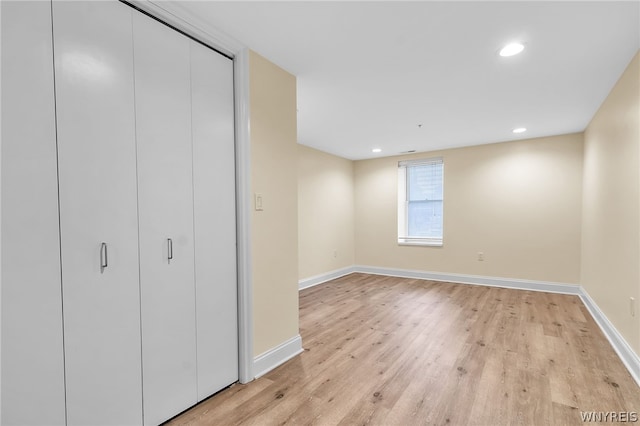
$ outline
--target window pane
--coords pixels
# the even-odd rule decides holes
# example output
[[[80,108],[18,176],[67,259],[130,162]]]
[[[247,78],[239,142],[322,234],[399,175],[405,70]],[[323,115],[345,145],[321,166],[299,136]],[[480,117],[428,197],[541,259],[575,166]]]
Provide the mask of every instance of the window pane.
[[[443,235],[443,162],[441,158],[428,158],[419,160],[401,161],[398,165],[398,243],[413,245],[442,245]]]
[[[442,181],[443,169],[442,164],[434,164],[430,165],[418,165],[408,167],[408,201],[443,200],[443,188]]]
[[[417,237],[442,238],[443,232],[443,203],[440,199],[439,201],[409,201],[408,206],[408,236]]]

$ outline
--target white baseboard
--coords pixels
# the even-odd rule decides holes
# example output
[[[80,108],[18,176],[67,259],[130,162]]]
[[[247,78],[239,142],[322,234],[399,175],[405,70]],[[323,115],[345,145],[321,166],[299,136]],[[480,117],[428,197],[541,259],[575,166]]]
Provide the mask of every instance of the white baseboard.
[[[580,286],[576,284],[571,284],[552,282],[527,280],[507,278],[470,275],[435,272],[374,267],[361,265],[354,265],[353,272],[409,278],[422,279],[457,283],[509,288],[525,290],[577,295],[580,294]]]
[[[311,287],[325,282],[334,279],[350,274],[354,272],[354,267],[350,266],[336,270],[310,277],[299,280],[299,290]]]
[[[255,357],[253,365],[253,371],[256,378],[260,377],[292,358],[303,352],[301,336],[298,334],[292,338],[269,350]]]
[[[640,387],[640,358],[604,314],[582,286],[575,284],[504,278],[435,272],[376,267],[363,265],[356,265],[306,279],[299,281],[300,289],[316,285],[352,273],[359,273],[439,281],[456,283],[489,286],[535,291],[575,295],[579,296],[590,313],[635,381]]]
[[[595,321],[601,329],[635,381],[640,387],[640,359],[630,346],[589,295],[585,289],[581,286],[581,292],[579,296]]]

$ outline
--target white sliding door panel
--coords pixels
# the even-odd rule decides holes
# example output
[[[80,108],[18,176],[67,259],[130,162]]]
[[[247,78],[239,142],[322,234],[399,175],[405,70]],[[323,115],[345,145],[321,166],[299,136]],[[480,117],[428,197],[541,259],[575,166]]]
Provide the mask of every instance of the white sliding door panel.
[[[57,184],[51,20],[51,2],[22,2],[2,1],[1,45],[2,87],[2,227],[2,319],[2,366],[1,395],[2,415],[0,425],[61,425],[65,424],[64,378]]]
[[[140,248],[140,270],[143,350],[144,424],[158,424],[197,402],[193,213],[190,69],[189,58],[189,39],[143,15],[137,14],[134,18],[134,41],[139,200]]]
[[[118,2],[53,2],[60,193],[60,205],[67,403],[68,425],[125,425],[142,423],[142,401],[137,209],[132,20],[132,9]]]
[[[191,53],[194,196],[195,244],[196,267],[195,272],[197,301],[198,377],[198,401],[237,381],[238,376],[236,237],[234,123],[233,72],[233,61],[192,40]]]

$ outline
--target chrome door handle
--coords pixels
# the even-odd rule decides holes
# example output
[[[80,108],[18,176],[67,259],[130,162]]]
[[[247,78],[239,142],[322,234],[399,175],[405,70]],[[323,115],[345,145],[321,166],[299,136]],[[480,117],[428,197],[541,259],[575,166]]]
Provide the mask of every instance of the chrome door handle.
[[[108,252],[107,244],[104,242],[101,243],[100,256],[100,268],[102,274],[104,270],[104,269],[108,267]]]
[[[168,262],[169,264],[172,259],[173,259],[173,245],[172,240],[173,239],[169,238],[167,240],[168,254],[168,258],[167,256]]]

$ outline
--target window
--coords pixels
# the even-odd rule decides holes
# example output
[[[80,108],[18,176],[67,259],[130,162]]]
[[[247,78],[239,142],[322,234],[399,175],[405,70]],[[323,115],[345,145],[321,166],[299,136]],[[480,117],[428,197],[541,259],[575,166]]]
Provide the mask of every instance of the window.
[[[401,161],[398,166],[398,244],[442,246],[443,242],[443,158],[432,158],[419,160]]]

